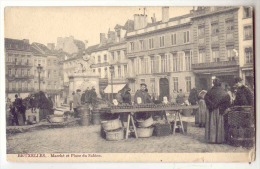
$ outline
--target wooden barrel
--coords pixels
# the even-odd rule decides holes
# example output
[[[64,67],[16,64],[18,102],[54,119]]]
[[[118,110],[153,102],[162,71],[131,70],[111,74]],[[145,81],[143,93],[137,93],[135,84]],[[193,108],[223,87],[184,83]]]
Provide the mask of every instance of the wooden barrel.
[[[88,114],[80,116],[80,125],[85,126],[89,126],[90,124],[90,116],[91,115]]]
[[[101,123],[100,111],[96,110],[92,110],[92,123],[95,125],[100,125]]]
[[[90,110],[88,106],[84,106],[80,107],[77,109],[79,113],[80,117],[81,115],[90,114]]]
[[[90,109],[87,107],[81,107],[80,109],[79,107],[80,120],[80,124],[83,126],[89,126],[90,124],[91,119],[90,118]]]

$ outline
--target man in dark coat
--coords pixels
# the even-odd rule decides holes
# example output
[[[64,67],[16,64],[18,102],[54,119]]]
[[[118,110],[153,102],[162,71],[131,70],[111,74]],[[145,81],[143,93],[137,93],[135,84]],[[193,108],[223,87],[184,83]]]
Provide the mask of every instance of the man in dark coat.
[[[253,106],[254,101],[254,97],[253,94],[248,87],[242,84],[242,79],[238,77],[239,78],[235,78],[236,98],[235,96],[234,105],[237,106]]]
[[[143,104],[148,103],[152,103],[152,101],[151,97],[148,92],[147,87],[147,85],[143,83],[141,85],[140,83],[141,89],[136,91],[134,98],[134,102],[137,103],[138,103],[137,100],[138,97],[142,98],[141,99],[141,103]]]
[[[26,108],[23,104],[22,98],[19,98],[17,94],[15,96],[14,106],[16,107],[17,118],[19,119],[19,114],[21,114],[23,121],[22,123],[25,123],[26,119],[25,113],[26,109]],[[21,125],[20,122],[19,125]]]
[[[148,92],[147,85],[143,83],[141,85],[140,83],[141,89],[136,91],[134,98],[134,102],[137,104],[139,104],[138,102],[138,98],[142,99],[140,104],[152,103],[152,101],[151,97]],[[149,112],[138,112],[140,113],[136,113],[136,119],[148,119],[151,115],[151,113]]]

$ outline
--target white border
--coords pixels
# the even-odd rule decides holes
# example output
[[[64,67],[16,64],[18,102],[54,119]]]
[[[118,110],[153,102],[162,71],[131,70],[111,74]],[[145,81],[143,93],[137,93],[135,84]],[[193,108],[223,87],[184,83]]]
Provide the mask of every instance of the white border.
[[[260,1],[256,0],[167,0],[163,1],[159,0],[127,0],[129,1],[121,0],[92,0],[88,1],[56,0],[51,1],[35,0],[34,1],[0,0],[0,15],[1,19],[0,35],[1,36],[0,43],[0,79],[1,83],[0,92],[0,135],[0,168],[7,169],[12,169],[16,168],[23,169],[36,169],[57,168],[70,169],[71,167],[80,168],[114,168],[116,167],[133,169],[134,168],[169,168],[180,169],[184,168],[195,169],[213,169],[217,168],[242,169],[246,168],[249,169],[253,169],[260,168],[259,158],[260,152],[257,146],[256,161],[250,164],[246,163],[176,163],[104,163],[35,163],[12,163],[6,161],[6,152],[5,118],[4,114],[5,110],[4,106],[5,92],[4,47],[4,7],[7,6],[199,6],[239,6],[243,5],[248,6],[253,6],[255,10],[255,39],[256,65],[260,64],[259,54],[257,49],[260,49],[259,41],[260,37],[259,32],[260,28],[259,21]],[[259,75],[259,68],[256,66],[256,72],[257,84],[260,84]],[[257,132],[257,145],[260,145],[259,129]],[[257,123],[259,127],[260,122],[260,116],[257,116]],[[258,88],[256,84],[257,96],[260,95]],[[258,115],[259,113],[260,106],[257,105]]]

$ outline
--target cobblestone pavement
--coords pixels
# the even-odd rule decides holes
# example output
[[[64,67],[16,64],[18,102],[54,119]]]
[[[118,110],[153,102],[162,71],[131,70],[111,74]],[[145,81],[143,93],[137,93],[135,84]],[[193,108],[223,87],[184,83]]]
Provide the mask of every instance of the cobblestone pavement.
[[[196,153],[209,152],[247,152],[247,149],[240,147],[235,147],[224,144],[209,144],[204,141],[204,128],[195,127],[193,120],[185,119],[190,122],[189,124],[188,133],[185,135],[178,133],[175,135],[171,135],[162,137],[138,138],[131,137],[127,140],[113,141],[107,141],[100,136],[100,125],[90,126],[77,126],[66,128],[59,128],[35,130],[29,132],[12,135],[7,136],[7,154],[28,153],[90,153],[88,152],[97,153],[127,153],[125,152],[134,153],[183,153],[192,152]]]

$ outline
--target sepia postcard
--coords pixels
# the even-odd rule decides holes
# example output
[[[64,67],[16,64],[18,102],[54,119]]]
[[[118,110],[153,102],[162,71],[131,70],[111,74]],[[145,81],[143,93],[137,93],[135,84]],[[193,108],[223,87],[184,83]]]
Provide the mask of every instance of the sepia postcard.
[[[151,7],[147,6],[115,7],[10,7],[5,7],[4,16],[5,91],[6,150],[7,160],[11,162],[251,162],[255,160],[256,136],[254,26],[254,9],[249,6],[196,6],[185,7],[165,6]]]

